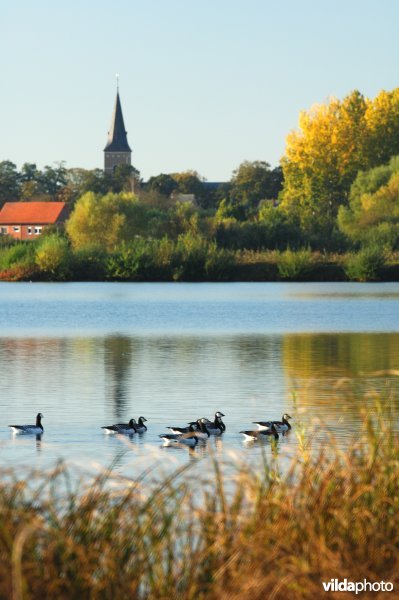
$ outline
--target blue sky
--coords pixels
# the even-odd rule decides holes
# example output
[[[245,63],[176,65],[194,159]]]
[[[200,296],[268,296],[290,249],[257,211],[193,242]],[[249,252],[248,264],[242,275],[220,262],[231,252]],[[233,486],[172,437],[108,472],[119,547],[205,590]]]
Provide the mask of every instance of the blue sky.
[[[67,167],[103,168],[103,155],[115,97],[115,73],[120,73],[120,93],[129,142],[133,150],[132,161],[145,179],[155,174],[195,169],[209,181],[229,179],[233,170],[244,160],[265,160],[275,167],[284,151],[286,134],[297,126],[299,112],[334,95],[341,98],[355,88],[372,98],[382,89],[391,90],[399,85],[399,2],[395,0],[297,0],[112,0],[51,0],[0,0],[1,120],[0,160],[12,160],[19,167],[25,162],[36,162],[39,167],[64,159]]]

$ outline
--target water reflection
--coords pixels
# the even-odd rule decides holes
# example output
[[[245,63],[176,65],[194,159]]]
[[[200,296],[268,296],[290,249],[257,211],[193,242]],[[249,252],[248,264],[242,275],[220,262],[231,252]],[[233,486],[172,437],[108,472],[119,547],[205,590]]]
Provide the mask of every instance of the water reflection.
[[[283,338],[283,352],[282,361],[287,382],[296,396],[297,406],[308,421],[313,417],[319,420],[321,424],[340,437],[346,436],[358,427],[364,410],[374,410],[378,398],[383,398],[383,405],[389,411],[394,410],[394,414],[399,415],[399,379],[394,374],[398,366],[399,348],[399,335],[395,333],[391,334],[339,334],[288,335]]]
[[[82,463],[96,460],[106,466],[113,464],[119,469],[131,469],[131,461],[140,459],[143,465],[173,457],[180,461],[197,459],[212,454],[222,457],[232,450],[256,457],[261,455],[263,446],[270,453],[270,444],[243,445],[239,430],[254,428],[253,421],[279,419],[284,412],[294,415],[292,435],[280,436],[279,447],[281,452],[291,453],[297,445],[296,430],[301,426],[310,427],[314,417],[319,420],[319,432],[332,432],[343,442],[350,440],[359,429],[362,409],[374,410],[376,395],[381,391],[397,415],[399,410],[398,390],[399,380],[392,374],[398,370],[399,334],[361,333],[336,333],[332,334],[315,334],[151,336],[112,335],[103,337],[17,338],[0,338],[0,410],[8,422],[28,421],[40,410],[46,414],[44,440],[35,437],[37,455],[47,464],[61,457]],[[217,409],[226,414],[227,432],[193,449],[163,449],[158,436],[167,426],[186,423],[201,417],[212,418]],[[102,434],[101,426],[108,422],[124,421],[141,414],[148,419],[148,431],[128,440]],[[33,443],[14,443],[7,435],[4,422],[0,429],[0,462],[32,461]]]
[[[106,394],[109,400],[113,405],[113,413],[117,419],[121,419],[125,417],[128,401],[128,386],[131,362],[133,351],[133,341],[131,338],[119,336],[111,336],[104,339],[104,354],[106,381],[106,386],[107,390]]]

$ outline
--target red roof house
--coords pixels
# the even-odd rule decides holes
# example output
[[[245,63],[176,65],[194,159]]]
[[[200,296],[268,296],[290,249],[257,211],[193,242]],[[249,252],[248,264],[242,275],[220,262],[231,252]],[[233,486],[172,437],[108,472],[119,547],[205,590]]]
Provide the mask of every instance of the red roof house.
[[[63,202],[6,202],[0,212],[0,235],[10,235],[16,239],[25,240],[34,238],[41,234],[44,226],[61,224],[65,221],[68,214],[67,205]]]

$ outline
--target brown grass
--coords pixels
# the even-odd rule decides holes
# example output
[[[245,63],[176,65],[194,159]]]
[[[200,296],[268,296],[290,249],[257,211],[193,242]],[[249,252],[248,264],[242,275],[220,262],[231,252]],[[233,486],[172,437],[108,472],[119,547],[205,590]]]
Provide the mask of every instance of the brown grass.
[[[315,456],[308,443],[302,445],[287,471],[280,473],[278,456],[254,468],[237,466],[233,480],[222,473],[222,466],[214,459],[212,475],[202,482],[190,476],[189,467],[146,489],[145,480],[125,481],[124,489],[110,487],[113,473],[104,473],[87,489],[74,489],[64,468],[59,466],[49,476],[32,475],[34,486],[8,477],[0,486],[0,598],[17,600],[30,598],[51,599],[217,599],[315,600],[324,596],[322,582],[335,578],[356,581],[391,581],[397,589],[387,597],[399,598],[399,441],[390,424],[381,415],[364,419],[363,433],[349,449],[342,450],[332,441]],[[379,598],[378,593],[361,593],[362,598]],[[348,598],[352,595],[341,592],[338,598]]]

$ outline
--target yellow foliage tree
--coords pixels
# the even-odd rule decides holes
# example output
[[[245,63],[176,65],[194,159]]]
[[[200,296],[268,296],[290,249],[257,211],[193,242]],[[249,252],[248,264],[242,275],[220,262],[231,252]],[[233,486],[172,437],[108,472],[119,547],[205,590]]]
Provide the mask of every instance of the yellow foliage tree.
[[[74,249],[78,249],[86,247],[101,246],[111,251],[122,241],[128,239],[130,232],[129,226],[134,208],[137,202],[133,195],[126,193],[114,194],[110,193],[103,196],[88,192],[79,199],[66,225],[66,230]]]
[[[290,133],[287,139],[286,151],[282,161],[285,182],[281,205],[284,209],[297,211],[303,225],[306,221],[321,222],[336,215],[340,205],[347,204],[350,187],[358,172],[387,162],[391,156],[399,153],[399,87],[391,92],[382,92],[373,100],[367,100],[359,91],[354,91],[341,101],[337,99],[331,99],[328,103],[314,106],[309,112],[302,112],[299,121],[299,130]]]

